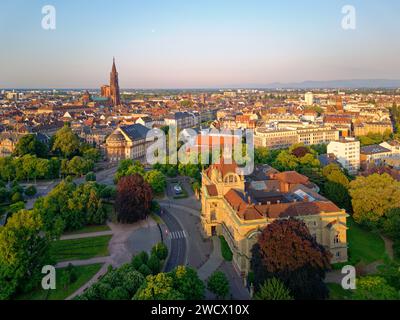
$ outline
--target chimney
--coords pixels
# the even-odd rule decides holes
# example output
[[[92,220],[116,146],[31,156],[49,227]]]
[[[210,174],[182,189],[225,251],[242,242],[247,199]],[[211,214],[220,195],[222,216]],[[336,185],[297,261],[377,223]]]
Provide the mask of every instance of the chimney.
[[[248,204],[251,204],[251,198],[252,197],[248,196]]]
[[[309,197],[307,196],[304,197],[304,202],[309,202]]]

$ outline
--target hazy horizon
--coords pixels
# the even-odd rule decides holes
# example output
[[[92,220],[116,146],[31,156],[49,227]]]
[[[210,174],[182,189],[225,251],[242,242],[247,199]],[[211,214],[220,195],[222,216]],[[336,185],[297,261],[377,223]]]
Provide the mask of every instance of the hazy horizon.
[[[108,82],[113,57],[115,55],[121,89],[192,89],[253,88],[278,83],[290,83],[382,79],[400,82],[400,44],[396,41],[400,27],[400,2],[393,0],[354,0],[351,4],[356,8],[357,26],[355,30],[345,30],[341,29],[342,7],[350,3],[340,0],[324,1],[310,0],[299,2],[284,0],[279,2],[255,0],[245,1],[209,0],[194,2],[179,0],[128,1],[122,0],[114,3],[104,0],[90,1],[66,0],[54,0],[50,3],[42,0],[3,0],[0,4],[0,37],[4,45],[0,53],[0,88],[71,89],[91,88],[96,89]],[[55,6],[57,13],[57,28],[51,32],[41,29],[42,7],[48,4]]]

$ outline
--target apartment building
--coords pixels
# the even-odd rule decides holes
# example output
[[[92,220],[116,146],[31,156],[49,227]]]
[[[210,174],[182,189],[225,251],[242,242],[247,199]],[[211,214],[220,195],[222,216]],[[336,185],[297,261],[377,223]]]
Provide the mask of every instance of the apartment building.
[[[336,141],[333,141],[328,144],[327,151],[328,154],[333,154],[342,167],[349,171],[349,173],[353,174],[357,173],[360,169],[360,141],[356,140],[355,138],[351,138],[347,137]]]
[[[312,128],[305,128],[274,130],[270,130],[266,128],[259,128],[255,130],[254,143],[255,147],[266,147],[272,149],[280,149],[287,148],[296,143],[303,143],[307,145],[326,144],[332,141],[339,139],[339,132],[337,129],[329,127],[316,127]]]

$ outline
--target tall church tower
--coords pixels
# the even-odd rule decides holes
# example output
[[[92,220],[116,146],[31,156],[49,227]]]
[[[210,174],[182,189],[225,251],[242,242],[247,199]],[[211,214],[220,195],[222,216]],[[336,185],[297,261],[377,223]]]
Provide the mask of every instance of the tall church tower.
[[[120,94],[118,77],[118,73],[116,69],[115,60],[115,58],[113,58],[113,63],[112,70],[110,74],[110,92],[112,104],[115,108],[115,106],[119,106],[121,103],[120,98]]]

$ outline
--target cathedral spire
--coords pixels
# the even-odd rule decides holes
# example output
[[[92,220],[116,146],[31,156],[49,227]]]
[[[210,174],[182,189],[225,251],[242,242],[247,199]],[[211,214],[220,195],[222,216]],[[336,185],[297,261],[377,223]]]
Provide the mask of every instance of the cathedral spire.
[[[115,57],[113,57],[113,61],[112,70],[110,76],[110,90],[112,103],[114,107],[120,105],[120,92],[119,87],[118,74],[115,63]]]

